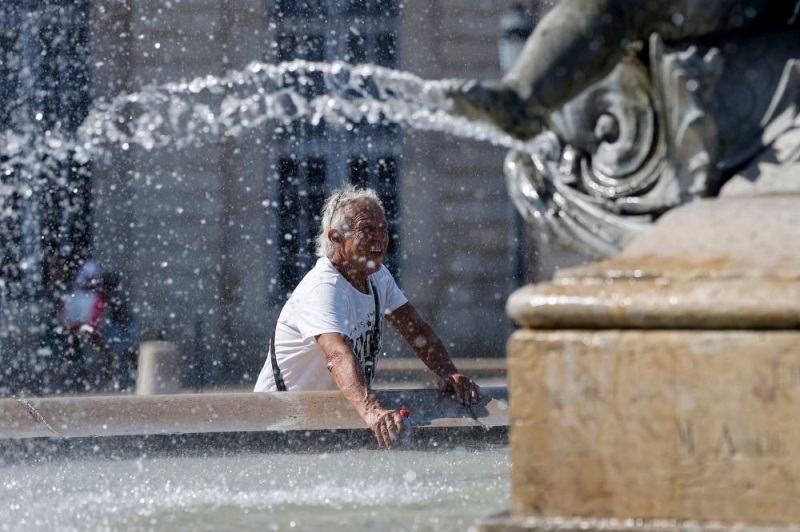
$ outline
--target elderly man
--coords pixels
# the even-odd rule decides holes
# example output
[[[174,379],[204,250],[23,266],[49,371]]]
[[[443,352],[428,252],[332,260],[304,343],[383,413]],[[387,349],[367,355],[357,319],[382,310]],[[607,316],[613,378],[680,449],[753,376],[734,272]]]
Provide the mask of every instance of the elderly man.
[[[381,327],[384,315],[427,366],[441,378],[440,390],[453,392],[457,400],[468,407],[480,399],[480,387],[456,369],[442,341],[406,298],[383,263],[390,240],[383,206],[374,190],[346,187],[336,192],[327,200],[322,213],[322,228],[317,237],[317,263],[298,285],[280,313],[268,356],[258,378],[254,391],[313,390],[340,390],[374,432],[380,447],[391,447],[397,444],[405,430],[404,419],[398,411],[380,407],[370,387],[381,342]]]

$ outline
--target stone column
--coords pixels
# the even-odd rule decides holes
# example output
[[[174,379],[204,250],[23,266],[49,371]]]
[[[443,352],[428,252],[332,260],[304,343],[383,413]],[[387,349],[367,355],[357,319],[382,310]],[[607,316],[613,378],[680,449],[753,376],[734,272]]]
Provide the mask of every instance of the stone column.
[[[511,407],[512,508],[507,516],[482,523],[483,530],[588,530],[667,529],[722,530],[739,524],[746,529],[793,529],[800,519],[800,356],[800,193],[703,201],[670,211],[652,230],[610,260],[559,272],[552,283],[527,286],[513,293],[507,304],[507,313],[523,327],[512,335],[507,346]]]

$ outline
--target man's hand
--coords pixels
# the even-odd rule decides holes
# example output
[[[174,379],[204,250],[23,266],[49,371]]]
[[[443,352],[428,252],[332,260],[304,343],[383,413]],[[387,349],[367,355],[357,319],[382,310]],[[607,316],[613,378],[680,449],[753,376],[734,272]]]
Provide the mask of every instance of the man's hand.
[[[442,378],[439,385],[439,391],[444,392],[453,392],[456,400],[465,406],[469,407],[478,402],[481,397],[480,387],[471,379],[467,376],[459,373],[453,373]]]
[[[419,314],[411,303],[409,301],[388,315],[388,319],[428,368],[441,377],[439,388],[441,392],[453,391],[457,401],[468,407],[478,402],[481,396],[480,387],[468,377],[458,372],[444,344],[430,326]]]
[[[374,433],[380,447],[389,448],[396,446],[404,434],[405,426],[403,417],[398,411],[382,408],[367,384],[356,357],[347,338],[339,333],[323,333],[315,338],[325,354],[328,368],[341,392],[353,405],[361,417]]]
[[[397,411],[380,408],[376,408],[366,416],[365,420],[369,425],[376,437],[379,447],[384,448],[391,448],[397,446],[402,438],[406,429],[403,416]]]

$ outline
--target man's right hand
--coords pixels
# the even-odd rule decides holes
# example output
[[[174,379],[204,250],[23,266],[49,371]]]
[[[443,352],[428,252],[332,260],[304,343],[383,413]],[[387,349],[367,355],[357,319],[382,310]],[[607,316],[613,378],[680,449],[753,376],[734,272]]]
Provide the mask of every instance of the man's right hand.
[[[365,420],[368,424],[376,437],[379,447],[384,448],[391,448],[398,445],[404,433],[405,428],[403,416],[397,411],[380,408],[377,408],[369,414]]]
[[[315,338],[325,354],[327,362],[327,366],[339,388],[373,432],[380,447],[389,448],[396,446],[403,435],[404,423],[402,415],[398,411],[381,408],[374,395],[369,389],[355,355],[347,338],[339,333],[323,333]]]

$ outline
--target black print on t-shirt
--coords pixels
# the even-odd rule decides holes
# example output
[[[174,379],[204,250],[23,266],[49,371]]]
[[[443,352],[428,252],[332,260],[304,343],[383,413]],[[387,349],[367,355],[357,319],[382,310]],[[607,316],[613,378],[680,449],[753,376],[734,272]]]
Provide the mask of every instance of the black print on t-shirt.
[[[375,367],[375,361],[378,354],[377,351],[381,341],[380,334],[374,339],[375,328],[371,326],[374,319],[374,313],[371,313],[368,322],[369,327],[359,336],[352,341],[352,348],[363,371],[365,376],[366,381],[369,385],[374,377]],[[370,353],[371,346],[375,346],[375,353]]]

